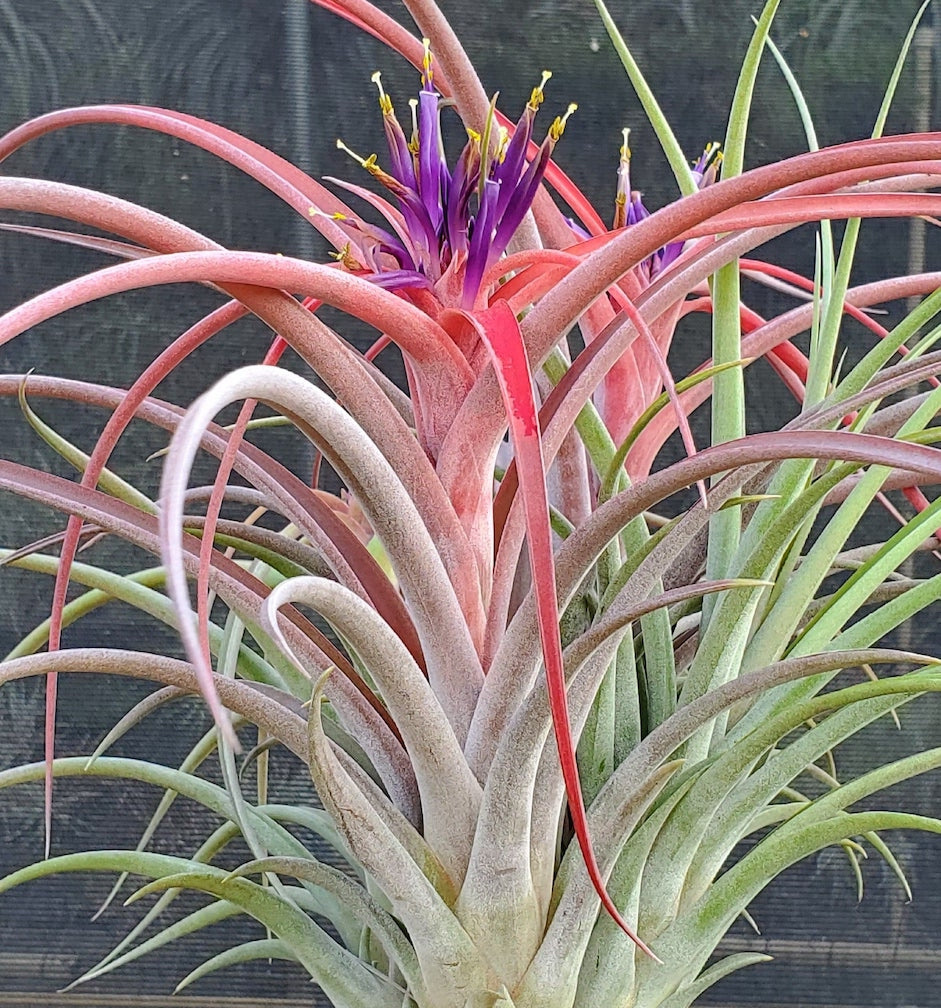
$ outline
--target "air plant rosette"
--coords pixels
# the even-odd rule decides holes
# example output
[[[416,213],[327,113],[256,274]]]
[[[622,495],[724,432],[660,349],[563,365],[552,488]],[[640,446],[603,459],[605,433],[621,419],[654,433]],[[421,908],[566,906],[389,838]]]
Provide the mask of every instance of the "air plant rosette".
[[[0,158],[48,132],[88,122],[139,126],[190,142],[235,165],[284,200],[335,248],[328,262],[224,249],[178,222],[114,197],[52,181],[0,177],[0,207],[72,220],[75,232],[33,227],[31,234],[102,250],[123,261],[34,297],[0,318],[2,342],[71,308],[119,292],[183,281],[210,285],[230,299],[163,350],[129,390],[36,375],[3,377],[0,392],[19,396],[30,423],[82,473],[78,483],[9,462],[0,463],[0,486],[69,514],[64,535],[4,553],[6,561],[54,575],[52,617],[7,658],[0,679],[47,678],[46,761],[0,773],[2,786],[45,779],[47,855],[54,822],[54,779],[85,774],[143,781],[202,804],[223,821],[198,850],[175,857],[138,848],[50,856],[1,880],[0,891],[55,872],[99,870],[149,878],[132,899],[160,895],[128,937],[80,980],[96,978],[239,911],[255,919],[266,936],[226,950],[181,980],[181,988],[226,965],[271,957],[298,962],[337,1008],[647,1006],[685,1008],[723,975],[767,957],[746,952],[712,960],[723,934],[765,886],[791,864],[829,845],[842,845],[852,865],[868,844],[905,878],[882,834],[899,827],[941,832],[938,819],[870,808],[870,795],[941,764],[941,749],[925,750],[844,781],[823,766],[837,745],[920,694],[941,690],[937,659],[886,647],[885,638],[938,599],[941,576],[899,573],[912,554],[934,548],[941,504],[925,495],[941,471],[933,421],[939,407],[939,274],[914,274],[849,285],[864,218],[936,216],[941,140],[937,135],[881,136],[914,26],[904,45],[871,139],[819,150],[800,90],[768,36],[777,3],[767,3],[744,58],[724,140],[690,165],[601,0],[604,23],[674,172],[681,198],[651,214],[631,184],[628,134],[623,138],[610,228],[553,160],[572,106],[538,130],[548,73],[513,124],[487,97],[443,14],[428,0],[407,0],[418,36],[362,0],[316,0],[388,44],[419,70],[420,88],[405,127],[376,73],[387,155],[352,155],[369,177],[320,184],[254,141],[191,115],[129,104],[74,108],[38,117],[0,139]],[[63,672],[106,672],[160,683],[89,758],[55,754],[56,677]],[[742,150],[759,61],[767,49],[781,62],[807,126],[809,152],[745,172]],[[276,334],[262,364],[232,371],[184,411],[152,393],[195,349],[248,312]],[[215,725],[180,768],[106,754],[118,737],[182,691],[204,696]],[[62,648],[61,631],[112,598],[179,628],[186,658],[101,647]],[[112,451],[134,417],[171,432],[159,495],[153,500],[106,467]],[[251,443],[258,403],[303,434],[344,485],[334,494]],[[763,358],[796,401],[791,421],[775,431],[746,435],[745,371]],[[43,423],[35,404],[48,396],[112,411],[90,456]],[[161,558],[160,570],[127,577],[76,559],[81,541],[117,535]],[[751,255],[774,236],[811,224],[821,253],[811,279]],[[671,342],[689,314],[712,315],[712,348],[696,371],[677,379],[667,365]],[[262,782],[268,759],[296,758],[308,768],[314,791],[305,807],[272,803]],[[741,298],[743,275],[778,286],[789,306],[764,319]],[[324,304],[375,330],[376,343],[365,355],[317,315]],[[205,906],[144,936],[182,889],[211,895]],[[872,337],[854,365],[840,367],[850,319]],[[889,330],[868,309],[907,298],[919,305]],[[864,513],[885,507],[881,538],[862,545],[853,537]],[[382,374],[374,360],[388,346],[404,362],[405,391]],[[200,452],[220,460],[212,487],[189,488]],[[455,157],[443,140],[442,116],[457,116],[468,139]],[[318,375],[319,386],[277,365],[288,346]],[[257,793],[241,785],[238,759],[259,763]],[[657,453],[677,433],[686,457],[660,466]],[[241,837],[253,858],[233,869],[225,849]],[[212,752],[222,767],[222,785],[197,773]],[[705,445],[693,411],[715,403]],[[240,403],[238,421],[222,428],[214,417]],[[908,519],[886,494],[905,494]],[[312,850],[296,826],[320,836]]]

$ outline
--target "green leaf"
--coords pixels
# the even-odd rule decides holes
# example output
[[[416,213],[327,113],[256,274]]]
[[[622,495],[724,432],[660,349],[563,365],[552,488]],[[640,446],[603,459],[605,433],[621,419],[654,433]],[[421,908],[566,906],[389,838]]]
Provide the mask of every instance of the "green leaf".
[[[724,147],[723,178],[727,180],[738,176],[743,171],[745,141],[752,98],[761,54],[780,0],[767,0],[742,63],[732,102]],[[716,366],[741,360],[740,275],[738,260],[733,260],[715,274],[712,282],[713,316],[712,359]],[[722,405],[712,411],[712,445],[745,436],[744,384],[741,369],[732,368],[715,375],[711,400]],[[710,519],[706,572],[709,579],[725,578],[732,573],[730,565],[741,535],[741,516],[735,510],[718,512]],[[703,611],[703,626],[707,627],[714,606],[707,601]]]
[[[428,1003],[420,965],[414,949],[395,920],[364,888],[337,869],[312,859],[273,857],[247,863],[232,872],[230,877],[235,878],[258,873],[274,873],[280,875],[289,875],[330,892],[363,927],[374,934],[391,959],[401,971],[413,996],[421,1002]]]
[[[29,405],[26,395],[27,378],[20,386],[19,395],[19,404],[29,424],[49,446],[81,473],[85,472],[90,456],[83,452],[42,420]],[[155,505],[147,496],[106,468],[104,468],[98,480],[98,486],[105,492],[148,513],[155,513]]]
[[[32,880],[63,872],[96,871],[124,871],[153,878],[154,882],[138,891],[137,896],[173,888],[191,888],[206,892],[240,907],[275,933],[339,1008],[354,1008],[363,1004],[374,1005],[378,1008],[401,1008],[401,994],[394,991],[390,984],[374,974],[355,956],[343,949],[313,921],[269,890],[243,879],[229,880],[226,872],[180,858],[144,852],[106,850],[79,853],[48,859],[13,873],[0,880],[0,893]]]
[[[186,916],[163,929],[157,934],[123,954],[108,959],[70,983],[65,990],[71,990],[83,983],[99,978],[173,942],[243,912],[238,907],[223,901],[214,901],[208,905]]]
[[[594,0],[607,32],[662,148],[682,194],[689,195],[696,191],[696,184],[689,163],[652,91],[632,55],[625,41],[602,0]]]
[[[263,939],[240,944],[227,949],[202,963],[183,978],[173,991],[177,994],[198,980],[227,967],[261,959],[277,959],[298,962],[297,958],[283,941],[276,939]]]
[[[751,965],[772,961],[773,957],[767,954],[752,952],[744,952],[727,956],[708,968],[692,983],[683,987],[679,991],[660,1002],[659,1008],[689,1008],[700,995],[720,980],[738,970]]]

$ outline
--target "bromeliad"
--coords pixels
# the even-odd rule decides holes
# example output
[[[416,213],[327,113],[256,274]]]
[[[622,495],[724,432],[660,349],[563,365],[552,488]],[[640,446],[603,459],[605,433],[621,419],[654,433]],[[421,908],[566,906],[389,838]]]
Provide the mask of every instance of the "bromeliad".
[[[941,523],[941,503],[912,492],[922,512],[884,542],[851,548],[862,515],[883,490],[941,480],[941,456],[930,435],[941,393],[898,396],[938,372],[938,276],[923,274],[848,287],[860,218],[936,215],[941,141],[936,135],[880,139],[845,144],[743,172],[744,125],[777,0],[768,0],[745,58],[730,116],[721,183],[715,144],[690,168],[602,2],[595,0],[685,195],[651,214],[632,185],[625,134],[610,229],[551,157],[572,108],[533,139],[546,73],[514,126],[500,116],[433,0],[407,0],[417,36],[364,0],[316,0],[400,51],[422,76],[408,131],[376,75],[388,155],[356,158],[386,193],[335,180],[330,189],[255,142],[187,113],[122,104],[50,112],[0,138],[0,160],[36,136],[76,124],[105,122],[153,129],[200,146],[246,171],[322,232],[336,251],[333,263],[226,249],[179,223],[110,195],[54,182],[0,176],[0,207],[67,218],[96,235],[31,228],[27,234],[80,244],[125,260],[39,295],[0,317],[0,343],[79,304],[138,287],[197,281],[233,298],[173,341],[127,390],[34,376],[0,377],[0,395],[18,395],[31,425],[82,471],[81,484],[0,461],[0,486],[70,513],[60,557],[41,553],[43,542],[4,556],[56,576],[52,616],[0,668],[0,680],[48,675],[47,763],[0,773],[0,785],[89,772],[142,779],[202,803],[227,821],[191,858],[113,850],[56,857],[0,879],[0,891],[57,870],[120,869],[155,879],[142,893],[165,891],[145,923],[188,887],[220,901],[88,972],[87,980],[239,908],[271,933],[212,960],[183,984],[230,962],[275,956],[298,961],[339,1008],[592,1008],[604,1004],[684,1008],[725,973],[763,957],[746,955],[706,966],[722,935],[764,885],[799,858],[841,841],[854,864],[860,836],[895,864],[878,830],[902,826],[941,831],[937,819],[849,809],[874,791],[941,765],[941,750],[920,752],[844,784],[818,762],[844,739],[910,697],[941,689],[935,659],[878,647],[881,638],[939,597],[939,576],[899,577],[897,569]],[[118,758],[52,759],[55,676],[59,671],[108,671],[163,683],[126,724],[185,691],[206,696],[217,720],[202,749],[180,770]],[[248,311],[278,335],[262,365],[232,371],[183,412],[152,393],[191,352]],[[59,650],[63,628],[114,597],[179,628],[187,659],[103,647]],[[255,442],[248,420],[260,400],[310,442],[346,488],[339,496],[298,477]],[[148,498],[106,468],[111,450],[134,417],[172,432],[159,493]],[[837,216],[850,219],[841,249],[822,225],[820,276],[809,280],[745,257],[776,233]],[[744,367],[765,356],[801,403],[785,428],[744,438]],[[41,422],[32,402],[49,395],[114,411],[89,457]],[[303,761],[323,808],[281,806],[268,800],[264,764],[274,743]],[[678,324],[689,311],[714,312],[713,358],[676,383],[665,361]],[[103,530],[161,556],[160,568],[125,577],[76,558],[77,544]],[[742,301],[737,278],[747,273],[808,290],[811,301],[763,320]],[[244,793],[234,751],[247,723],[258,727],[256,800]],[[687,415],[716,391],[720,424],[702,452],[694,447]],[[918,296],[925,301],[891,332],[868,317],[869,305]],[[843,686],[831,683],[838,672],[892,662],[918,666],[915,672]],[[840,374],[846,315],[880,338]],[[321,317],[321,304],[376,334],[366,355]],[[192,494],[190,472],[200,451],[222,459],[214,487]],[[456,160],[447,158],[442,119],[453,107],[468,137]],[[379,372],[378,351],[391,344],[404,360],[405,392]],[[243,837],[253,858],[233,872],[213,862],[231,838]],[[690,457],[658,468],[655,451],[678,426]],[[316,832],[352,870],[337,873],[293,826]],[[288,345],[320,379],[316,384],[275,366]],[[197,777],[191,767],[216,747],[225,786]],[[374,224],[337,196],[338,185],[382,217]],[[701,500],[683,512],[673,496],[698,483]],[[243,404],[232,430],[213,423],[218,410]],[[809,360],[790,342],[809,332]],[[69,602],[70,580],[91,592]]]

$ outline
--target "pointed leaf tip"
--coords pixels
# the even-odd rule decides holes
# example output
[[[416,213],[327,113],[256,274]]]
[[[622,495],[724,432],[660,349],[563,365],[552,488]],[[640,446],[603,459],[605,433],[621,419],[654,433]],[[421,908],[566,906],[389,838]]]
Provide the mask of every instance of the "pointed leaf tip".
[[[567,797],[577,839],[591,881],[606,911],[637,947],[660,965],[661,960],[634,932],[622,916],[608,893],[593,851],[576,761],[575,748],[568,711],[559,625],[558,601],[546,476],[531,370],[519,325],[515,315],[505,301],[501,300],[487,310],[462,315],[474,327],[491,356],[504,402],[519,475],[519,488],[524,514],[533,584],[553,724]]]

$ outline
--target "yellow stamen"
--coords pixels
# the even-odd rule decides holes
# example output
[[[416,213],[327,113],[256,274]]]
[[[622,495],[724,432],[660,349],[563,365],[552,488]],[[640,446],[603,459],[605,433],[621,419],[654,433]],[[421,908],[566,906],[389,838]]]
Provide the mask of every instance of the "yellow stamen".
[[[375,176],[383,171],[378,166],[377,161],[378,159],[375,153],[371,154],[368,158],[364,158],[357,154],[346,145],[341,139],[337,139],[336,144],[337,148],[343,151],[353,158],[360,166]]]
[[[568,119],[578,108],[577,104],[573,103],[568,106],[564,115],[555,119],[549,128],[548,133],[549,138],[553,143],[558,142],[564,131]]]
[[[430,40],[427,38],[423,38],[422,41],[424,52],[422,64],[422,72],[424,80],[427,86],[431,86],[433,79],[433,62],[430,47]]]
[[[330,220],[341,222],[349,219],[346,215],[340,212],[329,214],[322,210],[312,205],[308,210],[309,217],[323,217]]]
[[[544,88],[549,79],[552,77],[552,72],[545,69],[542,73],[542,78],[540,84],[535,87],[532,92],[527,106],[534,112],[538,110],[544,99]]]
[[[494,145],[492,141],[495,131],[495,116],[498,94],[494,94],[491,100],[484,126],[484,130],[481,142],[481,157],[482,161],[478,187],[481,198],[483,197],[486,181],[489,176],[491,164],[490,153]]]
[[[411,138],[408,144],[408,148],[413,155],[417,156],[419,152],[418,123],[417,109],[418,105],[418,99],[412,98],[408,103],[410,108],[412,123],[412,131]]]
[[[495,157],[500,164],[504,161],[509,141],[509,134],[507,128],[503,126],[498,126]]]
[[[627,210],[629,183],[630,178],[629,171],[631,152],[629,145],[629,139],[630,129],[625,127],[622,131],[623,142],[620,148],[620,161],[617,173],[618,182],[615,199],[614,219],[612,227],[615,231],[625,226],[627,221]]]
[[[720,142],[713,141],[706,145],[699,163],[701,163],[704,176],[711,171],[718,174],[723,158]],[[693,162],[694,165],[698,162]]]
[[[385,92],[381,82],[381,72],[377,70],[371,77],[372,82],[376,84],[379,92],[379,102],[381,110],[384,116],[393,115],[393,107],[391,99]]]
[[[340,251],[329,253],[330,257],[340,263],[347,269],[351,271],[357,271],[363,269],[362,265],[353,257],[351,250],[351,243],[348,242]]]

